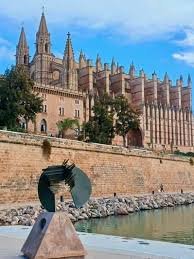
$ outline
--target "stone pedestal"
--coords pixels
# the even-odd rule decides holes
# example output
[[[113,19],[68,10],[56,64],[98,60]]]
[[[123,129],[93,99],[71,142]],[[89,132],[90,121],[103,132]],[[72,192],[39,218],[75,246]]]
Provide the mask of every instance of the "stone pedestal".
[[[21,250],[25,256],[30,259],[53,259],[57,258],[74,259],[83,259],[86,253],[82,244],[68,216],[63,212],[54,212],[56,213],[49,212],[45,212],[40,215],[36,221],[26,241]]]

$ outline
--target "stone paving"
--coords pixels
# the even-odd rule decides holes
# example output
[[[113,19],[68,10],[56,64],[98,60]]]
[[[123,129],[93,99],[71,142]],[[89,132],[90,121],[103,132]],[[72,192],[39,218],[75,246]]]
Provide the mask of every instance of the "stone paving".
[[[128,239],[120,237],[109,236],[84,233],[79,233],[80,238],[84,245],[88,253],[85,259],[97,259],[101,258],[112,259],[136,259],[140,258],[149,259],[170,259],[174,258],[181,259],[194,259],[194,246],[154,241],[138,239]],[[0,227],[0,259],[10,259],[23,258],[20,252],[20,250],[25,240],[31,229],[31,227],[17,226],[7,226],[3,227]]]

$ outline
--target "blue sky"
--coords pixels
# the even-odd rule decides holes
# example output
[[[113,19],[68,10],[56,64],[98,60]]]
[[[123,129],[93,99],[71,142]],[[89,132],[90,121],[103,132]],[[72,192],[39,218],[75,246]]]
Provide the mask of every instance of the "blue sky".
[[[30,50],[31,57],[34,53],[35,34],[38,28],[43,4],[45,7],[45,14],[49,31],[51,33],[52,49],[53,53],[59,56],[63,56],[67,31],[71,32],[75,55],[77,58],[81,49],[85,52],[86,56],[95,62],[96,55],[99,53],[103,62],[110,63],[113,56],[120,65],[124,65],[127,72],[130,64],[133,60],[138,73],[142,67],[149,78],[155,69],[158,77],[163,78],[166,71],[174,84],[176,80],[182,74],[186,85],[188,73],[194,78],[194,0],[135,0],[116,0],[100,0],[96,1],[86,0],[73,0],[69,1],[65,0],[35,0],[31,1],[21,0],[10,1],[0,0],[0,73],[3,73],[5,69],[15,62],[15,47],[18,41],[21,25],[24,24],[26,34]]]

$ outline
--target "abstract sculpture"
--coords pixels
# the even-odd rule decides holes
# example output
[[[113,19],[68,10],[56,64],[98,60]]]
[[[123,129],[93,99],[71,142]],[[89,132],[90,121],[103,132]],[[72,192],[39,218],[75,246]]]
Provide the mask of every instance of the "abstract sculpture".
[[[76,208],[82,207],[89,198],[91,194],[91,184],[89,179],[86,174],[83,173],[79,168],[75,167],[75,164],[69,165],[67,164],[68,160],[65,160],[62,165],[58,166],[51,166],[46,169],[43,169],[43,172],[39,180],[38,189],[38,193],[40,201],[42,205],[47,211],[52,212],[56,212],[55,197],[55,193],[60,187],[60,183],[64,182],[65,184],[69,186],[70,192]]]
[[[37,219],[26,241],[21,250],[26,257],[31,259],[34,258],[48,259],[61,258],[82,259],[86,254],[82,244],[68,216],[63,212],[56,212],[56,206],[55,195],[58,190],[67,186],[72,196],[74,203],[77,208],[81,207],[89,198],[91,194],[91,183],[87,175],[73,164],[69,165],[67,164],[68,160],[63,162],[63,164],[58,166],[50,166],[44,170],[40,177],[38,185],[38,193],[41,204],[48,212],[42,213]]]

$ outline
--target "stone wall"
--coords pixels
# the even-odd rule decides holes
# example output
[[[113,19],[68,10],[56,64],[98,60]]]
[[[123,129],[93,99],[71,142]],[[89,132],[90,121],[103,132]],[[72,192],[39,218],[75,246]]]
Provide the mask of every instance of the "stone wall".
[[[51,138],[26,134],[0,131],[0,203],[26,202],[36,200],[37,198],[37,184],[42,168],[46,168],[48,165],[61,164],[65,159],[69,159],[84,171],[91,178],[93,189],[92,196],[112,196],[115,191],[119,195],[126,194],[149,193],[153,190],[157,191],[161,183],[163,184],[165,191],[173,192],[176,191],[180,192],[181,187],[185,191],[194,191],[194,166],[191,165],[188,158],[182,158],[170,156],[159,156],[150,152],[142,150],[135,150],[131,151],[118,146],[109,146],[97,144],[91,144],[70,140]],[[48,139],[52,145],[50,159],[43,154],[42,144],[44,139]]]

